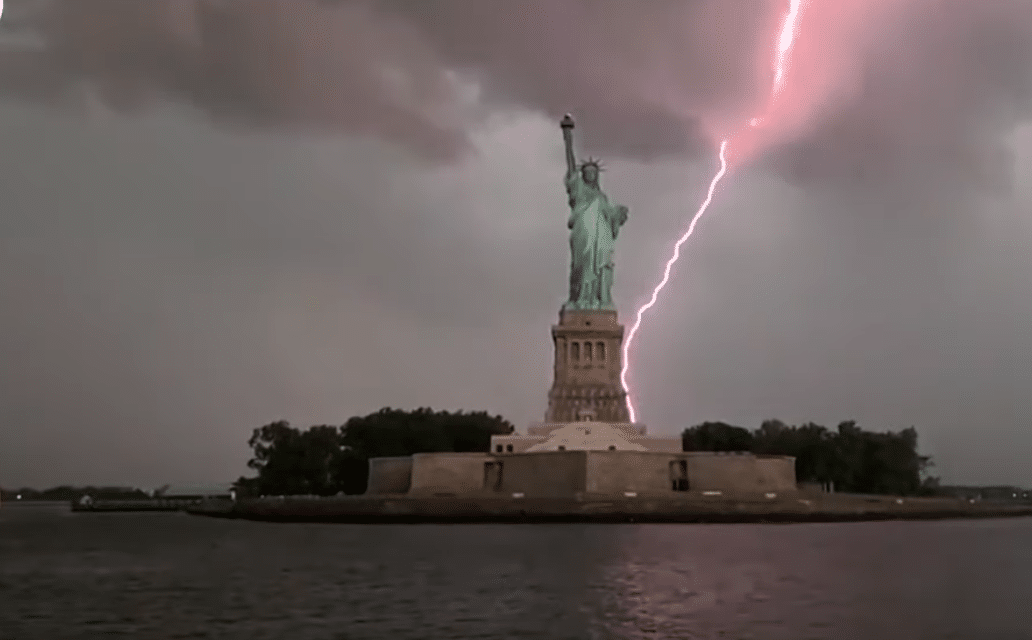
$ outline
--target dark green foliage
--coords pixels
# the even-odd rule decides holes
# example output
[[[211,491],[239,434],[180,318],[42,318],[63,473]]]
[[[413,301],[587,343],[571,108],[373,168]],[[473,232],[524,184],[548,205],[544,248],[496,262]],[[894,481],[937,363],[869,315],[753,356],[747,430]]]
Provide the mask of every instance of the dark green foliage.
[[[681,435],[685,451],[750,451],[757,454],[787,455],[796,457],[796,474],[799,481],[834,485],[835,489],[841,492],[904,495],[927,494],[934,491],[935,481],[927,478],[922,483],[922,475],[931,464],[930,458],[917,454],[917,432],[913,427],[897,432],[876,433],[861,430],[854,421],[841,422],[833,432],[820,425],[810,423],[799,426],[790,426],[776,420],[768,420],[752,433],[743,428],[720,423],[707,422],[685,430]]]
[[[258,478],[247,486],[248,491],[260,494],[275,493],[279,494],[330,495],[337,492],[336,480],[331,471],[336,458],[341,454],[340,433],[336,427],[323,425],[313,427],[303,432],[290,426],[286,421],[277,421],[254,430],[249,442],[255,455],[248,463],[249,467],[258,471]]]
[[[367,416],[350,418],[342,427],[316,426],[302,432],[283,420],[255,429],[249,443],[254,455],[247,465],[258,472],[257,477],[239,479],[236,486],[245,495],[331,495],[339,493],[355,494],[365,492],[369,457],[406,456],[421,452],[464,451],[488,451],[491,435],[513,433],[514,426],[500,416],[490,416],[487,412],[458,413],[421,408],[411,411],[384,408]]]
[[[751,451],[753,443],[753,435],[746,429],[721,422],[705,422],[697,426],[686,430],[682,434],[683,451]]]

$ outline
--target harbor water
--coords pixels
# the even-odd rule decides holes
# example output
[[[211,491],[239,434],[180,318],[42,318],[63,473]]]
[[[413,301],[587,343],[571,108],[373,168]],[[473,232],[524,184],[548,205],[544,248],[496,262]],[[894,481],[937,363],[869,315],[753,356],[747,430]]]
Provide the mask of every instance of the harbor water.
[[[197,517],[181,513],[72,513],[65,504],[44,506],[2,505],[0,514],[0,640],[131,638],[162,640],[176,638],[336,640],[472,638],[608,639],[627,638],[887,639],[942,638],[1005,640],[1032,638],[1032,519],[779,525],[377,525],[273,524]]]

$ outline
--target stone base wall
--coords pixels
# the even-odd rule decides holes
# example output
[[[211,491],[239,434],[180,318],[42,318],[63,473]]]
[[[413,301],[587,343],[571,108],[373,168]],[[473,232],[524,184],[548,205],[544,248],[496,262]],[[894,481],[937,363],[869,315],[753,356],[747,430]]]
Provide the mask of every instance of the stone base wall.
[[[730,495],[775,493],[784,494],[797,492],[794,458],[785,456],[757,456],[750,454],[724,454],[703,452],[671,453],[648,451],[549,451],[521,454],[494,455],[483,453],[425,453],[412,456],[410,467],[400,458],[375,458],[370,461],[369,494],[405,493],[415,496],[454,495],[488,495],[509,496],[520,492],[526,497],[574,497],[582,493],[613,494],[632,492],[644,495],[674,495],[715,491]]]
[[[631,437],[627,438],[628,442],[641,445],[651,452],[674,453],[678,454],[683,452],[683,443],[680,437],[672,438],[665,438],[659,437],[646,436],[642,437]]]
[[[493,455],[520,453],[524,452],[531,447],[548,439],[544,436],[537,436],[531,435],[527,436],[516,434],[509,435],[497,435],[491,436],[491,443],[489,452]]]
[[[486,464],[492,457],[485,453],[421,453],[413,456],[410,495],[443,495],[452,494],[457,495],[478,493],[483,491],[485,483]]]
[[[745,492],[749,493],[768,492],[782,493],[797,490],[795,474],[795,458],[787,456],[757,456],[750,454],[691,452],[685,454],[690,490],[699,491]]]
[[[372,495],[395,494],[403,494],[410,491],[413,466],[413,457],[408,455],[403,457],[383,457],[369,459],[369,471],[366,494]]]
[[[553,425],[542,425],[536,431],[533,425],[527,435],[514,434],[492,436],[489,453],[493,455],[523,453],[531,447],[548,439],[547,434],[555,429],[544,430]],[[627,436],[626,440],[631,443],[640,445],[649,451],[668,453],[681,453],[683,447],[681,439],[676,437],[669,438],[655,437],[644,435],[644,426],[632,425],[626,425],[628,432],[637,434]],[[623,425],[611,425],[619,428]]]
[[[673,493],[670,464],[676,460],[675,456],[659,452],[624,452],[592,451],[587,453],[586,470],[586,491],[590,493],[609,494],[617,494],[628,492],[651,495]]]
[[[629,438],[641,437],[647,435],[647,425],[639,422],[605,422],[610,426],[620,431],[624,437]],[[565,422],[546,422],[532,423],[527,427],[527,436],[547,436],[557,430],[567,426],[571,421]],[[601,420],[597,420],[601,423],[606,421]]]
[[[507,496],[520,492],[527,497],[569,497],[585,491],[586,468],[586,451],[567,451],[565,452],[547,452],[526,454],[495,458],[500,470],[500,481],[488,489],[499,494]]]

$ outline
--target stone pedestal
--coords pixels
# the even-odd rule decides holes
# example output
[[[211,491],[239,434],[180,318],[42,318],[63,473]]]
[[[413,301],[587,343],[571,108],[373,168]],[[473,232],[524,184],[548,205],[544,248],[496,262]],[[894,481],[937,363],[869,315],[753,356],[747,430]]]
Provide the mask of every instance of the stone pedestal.
[[[586,417],[599,422],[614,423],[629,423],[629,417],[625,393],[619,381],[622,364],[622,342],[624,327],[618,323],[616,310],[567,310],[560,311],[559,324],[551,327],[555,350],[554,381],[548,395],[549,401],[545,419],[546,423],[563,423],[577,421]]]

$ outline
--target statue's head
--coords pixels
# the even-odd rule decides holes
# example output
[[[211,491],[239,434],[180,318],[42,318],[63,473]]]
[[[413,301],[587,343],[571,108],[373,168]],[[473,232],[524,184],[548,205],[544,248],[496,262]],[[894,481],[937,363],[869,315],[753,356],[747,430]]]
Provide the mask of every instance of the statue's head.
[[[603,169],[599,160],[590,158],[580,165],[581,174],[584,182],[595,186],[599,186],[599,177]]]

